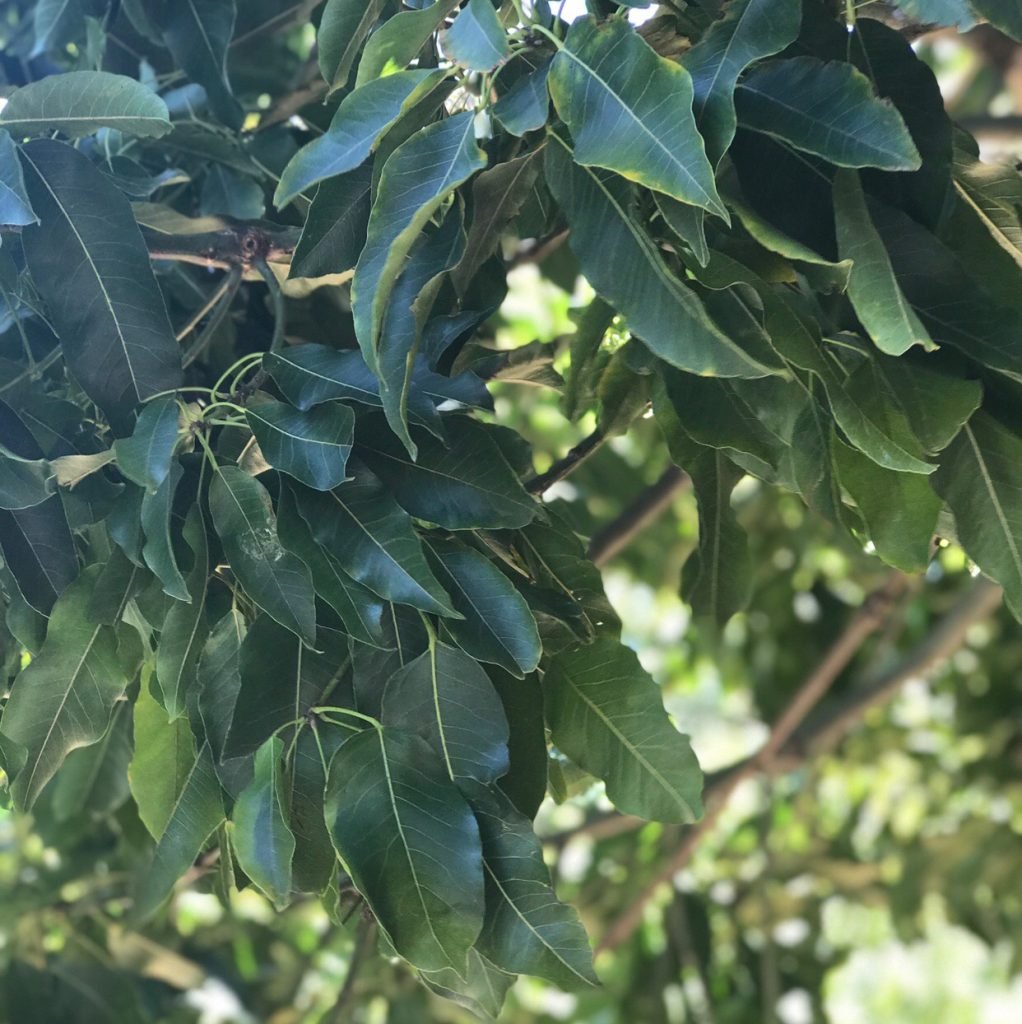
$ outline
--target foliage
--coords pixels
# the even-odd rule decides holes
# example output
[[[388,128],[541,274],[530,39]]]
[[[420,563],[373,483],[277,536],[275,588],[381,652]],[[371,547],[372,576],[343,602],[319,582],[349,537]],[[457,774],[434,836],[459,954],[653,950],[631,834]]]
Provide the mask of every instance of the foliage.
[[[105,921],[107,945],[165,927],[170,895],[208,877],[226,908],[249,886],[282,912],[319,902],[335,923],[355,898],[383,952],[405,963],[427,989],[492,1017],[519,973],[585,993],[597,980],[578,913],[557,897],[532,820],[547,789],[560,799],[596,778],[619,811],[668,824],[700,817],[702,772],[649,674],[620,638],[621,625],[583,544],[578,508],[542,495],[613,437],[634,436],[651,465],[668,457],[691,477],[699,528],[677,584],[706,638],[748,607],[774,555],[766,538],[747,536],[731,498],[749,479],[844,543],[911,573],[931,565],[934,537],[960,545],[1022,615],[1022,441],[1019,434],[1022,176],[980,161],[976,142],[948,118],[935,77],[896,28],[821,0],[741,0],[667,5],[640,29],[602,0],[568,24],[544,2],[275,2],[7,2],[0,5],[7,101],[0,113],[0,529],[7,697],[0,720],[0,754],[13,809],[71,857],[93,843],[129,878]],[[150,956],[54,958],[30,937],[13,951],[6,997],[12,1013],[45,984],[65,1019],[103,1019],[67,995],[79,984],[102,992],[117,1020],[164,1019],[168,1000]],[[514,266],[532,262],[570,290],[581,274],[594,292],[569,343],[490,344]],[[563,461],[518,415],[494,415],[497,399],[561,388],[573,435],[596,427]],[[904,15],[966,27],[979,17],[1019,38],[1019,4],[911,2]],[[595,499],[620,504],[615,485],[589,480]]]

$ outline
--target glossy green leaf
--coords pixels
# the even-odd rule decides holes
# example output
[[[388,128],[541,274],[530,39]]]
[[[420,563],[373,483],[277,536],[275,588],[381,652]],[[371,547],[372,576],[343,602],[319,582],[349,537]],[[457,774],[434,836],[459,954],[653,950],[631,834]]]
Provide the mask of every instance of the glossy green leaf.
[[[31,508],[44,502],[56,492],[56,482],[54,473],[47,461],[40,459],[21,459],[0,448],[0,508],[12,511]]]
[[[455,615],[449,599],[429,569],[410,519],[372,473],[362,465],[349,464],[352,479],[333,491],[322,493],[304,490],[298,493],[298,505],[315,538],[349,575],[382,597],[440,615]]]
[[[544,678],[545,711],[554,743],[580,767],[605,781],[609,798],[621,811],[652,820],[690,822],[701,817],[702,774],[686,737],[677,731],[665,713],[658,687],[642,668],[634,652],[611,638],[602,638],[587,646],[570,648],[552,659]]]
[[[529,821],[512,807],[507,799],[491,792],[472,801],[482,840],[486,906],[485,921],[477,945],[481,954],[505,971],[539,976],[568,991],[597,984],[588,939],[575,911],[556,899],[541,845]]]
[[[977,13],[1017,42],[1022,42],[1022,9],[1017,0],[970,0],[971,5]]]
[[[520,679],[498,669],[490,668],[488,673],[502,701],[509,726],[509,770],[498,782],[499,789],[509,798],[516,808],[530,820],[534,818],[546,795],[548,754],[543,708],[542,688],[537,672]]]
[[[500,1014],[508,991],[515,980],[515,976],[499,969],[473,948],[469,951],[467,967],[458,972],[452,967],[436,971],[418,971],[418,977],[434,994],[457,1003],[482,1020],[495,1020]]]
[[[386,0],[328,0],[323,10],[317,34],[317,55],[320,69],[331,93],[343,87],[347,82],[360,49],[386,5]]]
[[[0,131],[0,225],[9,226],[23,226],[39,222],[25,188],[22,168],[17,156],[17,149],[10,136],[6,132]]]
[[[39,613],[48,615],[54,603],[78,574],[78,561],[66,514],[59,496],[55,495],[43,503],[17,511],[0,511],[0,550],[26,602]]]
[[[210,486],[209,505],[214,524],[232,569],[248,596],[274,619],[310,644],[315,642],[316,622],[313,588],[308,568],[299,558],[284,549],[278,537],[270,497],[262,485],[236,466],[225,466],[218,470]]]
[[[634,200],[634,188],[606,173],[575,166],[557,137],[551,137],[546,148],[546,181],[564,210],[571,228],[569,243],[579,260],[583,273],[599,294],[625,317],[632,332],[643,340],[655,354],[667,362],[689,372],[725,376],[760,377],[770,371],[757,352],[746,352],[713,322],[693,291],[673,275],[655,246],[630,213]]]
[[[398,442],[379,431],[359,436],[359,451],[404,509],[416,518],[432,522],[451,530],[517,528],[531,522],[539,512],[538,504],[525,490],[486,426],[473,419],[466,418],[454,429],[448,446],[425,435],[418,440],[418,459],[413,461]]]
[[[0,112],[0,126],[16,137],[43,135],[58,131],[73,138],[91,134],[103,128],[115,129],[126,135],[159,137],[172,130],[166,103],[154,92],[130,77],[101,71],[73,71],[47,77],[17,89]]]
[[[126,198],[82,154],[62,143],[41,139],[22,148],[29,194],[42,223],[23,229],[22,238],[32,279],[45,300],[68,365],[80,385],[107,415],[122,423],[140,401],[176,387],[181,383],[181,356],[149,260],[149,255]]]
[[[534,617],[527,603],[508,579],[489,559],[468,547],[452,542],[432,540],[428,542],[431,563],[441,583],[450,596],[453,607],[463,616],[463,620],[451,620],[444,625],[456,643],[472,657],[498,666],[519,677],[535,670],[542,652],[540,638]]]
[[[713,22],[696,44],[683,55],[682,63],[691,76],[694,94],[693,111],[700,131],[706,141],[706,151],[712,166],[716,167],[733,140],[737,123],[734,94],[739,75],[753,62],[780,52],[797,37],[802,16],[801,5],[797,0],[738,0],[724,8],[723,17]]]
[[[550,102],[548,88],[548,77],[552,60],[549,56],[522,76],[492,107],[492,113],[499,123],[511,134],[521,136],[544,126],[548,119]]]
[[[920,168],[921,158],[898,110],[889,102],[877,97],[868,78],[849,64],[838,62],[825,63],[813,57],[803,56],[763,64],[743,79],[734,94],[740,125],[768,135],[843,167],[874,167],[891,171],[911,171]]]
[[[115,633],[111,627],[95,623],[89,611],[99,569],[92,566],[67,588],[53,607],[42,651],[18,674],[0,721],[0,734],[26,750],[26,759],[10,785],[11,794],[18,808],[29,809],[72,750],[97,742],[106,732],[114,705],[129,682],[117,657]]]
[[[409,109],[436,88],[446,76],[446,72],[435,69],[416,69],[396,73],[367,83],[346,96],[336,110],[327,132],[306,145],[291,159],[281,176],[274,198],[275,205],[280,208],[317,183],[353,170],[366,161],[375,148],[381,136]]]
[[[240,662],[240,650],[247,628],[244,618],[238,610],[231,609],[213,625],[204,643],[196,671],[198,693],[196,702],[199,715],[215,764],[220,765],[227,760],[226,755],[227,738],[241,685]]]
[[[442,44],[445,54],[456,63],[472,71],[490,72],[510,56],[509,41],[491,0],[468,0],[467,4],[461,9],[448,30],[443,34]]]
[[[371,203],[372,164],[367,162],[359,168],[324,182],[318,188],[306,218],[299,241],[291,262],[290,278],[314,278],[351,272],[365,243]]]
[[[130,437],[117,439],[112,446],[119,471],[131,481],[151,492],[156,490],[164,481],[170,472],[174,447],[177,441],[179,413],[177,402],[171,395],[147,403],[140,414]]]
[[[933,487],[948,504],[955,517],[958,538],[968,554],[984,572],[1004,587],[1007,602],[1017,617],[1022,617],[1022,460],[1022,443],[1017,434],[982,410],[975,414],[941,455],[939,468],[932,478]]]
[[[417,55],[450,12],[457,6],[460,0],[436,0],[431,4],[416,10],[404,10],[390,18],[373,33],[362,52],[356,76],[356,88],[370,81],[404,69]]]
[[[654,199],[658,210],[667,226],[688,248],[701,266],[706,266],[709,261],[709,253],[705,233],[705,211],[681,202],[660,193],[654,193]]]
[[[376,367],[376,349],[385,311],[399,270],[421,230],[453,190],[486,164],[486,157],[474,139],[474,115],[467,111],[434,123],[415,133],[392,153],[384,166],[369,223],[367,243],[356,267],[352,287],[352,305],[357,336],[365,359],[371,369]]]
[[[370,728],[345,742],[331,759],[324,810],[334,846],[397,952],[414,965],[428,971],[450,967],[461,973],[483,923],[483,875],[479,830],[468,804],[448,776],[441,760],[422,739],[391,729]]]
[[[292,861],[295,851],[295,837],[288,824],[289,808],[282,763],[284,744],[280,738],[272,737],[256,752],[254,778],[238,797],[231,815],[232,827],[231,833],[232,845],[240,867],[251,880],[280,910],[290,902],[292,876]]]
[[[142,554],[145,563],[161,581],[165,593],[181,602],[191,602],[191,595],[178,563],[172,536],[173,523],[172,516],[175,493],[183,475],[183,470],[180,463],[175,463],[161,485],[153,492],[146,492],[142,498],[140,518],[145,538]]]
[[[842,171],[834,179],[835,218],[840,257],[853,261],[848,287],[848,295],[861,322],[878,348],[889,355],[900,355],[916,344],[928,350],[936,347],[916,313],[908,303],[898,283],[882,240],[872,223],[861,184],[855,171]]]
[[[603,22],[589,17],[575,21],[552,64],[548,81],[554,104],[573,136],[575,162],[614,171],[629,179],[728,219],[728,214],[717,193],[710,164],[692,114],[693,82],[684,68],[659,56],[626,21],[615,19]]]
[[[458,649],[439,642],[433,642],[427,651],[396,672],[387,683],[383,701],[382,721],[384,725],[423,737],[441,759],[451,780],[472,780],[485,784],[494,782],[508,771],[508,727],[501,701],[489,678],[476,661]]]

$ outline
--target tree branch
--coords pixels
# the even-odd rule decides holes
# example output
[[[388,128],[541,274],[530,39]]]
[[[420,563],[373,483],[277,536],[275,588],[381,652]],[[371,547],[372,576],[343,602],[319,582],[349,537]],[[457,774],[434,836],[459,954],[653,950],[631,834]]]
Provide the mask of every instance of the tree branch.
[[[598,450],[606,439],[601,430],[597,429],[577,444],[561,459],[555,462],[545,473],[535,476],[524,484],[529,493],[536,495],[542,494],[556,483],[570,475],[578,466]]]
[[[343,985],[333,1006],[326,1020],[340,1024],[351,1021],[350,1007],[355,995],[355,986],[360,970],[372,952],[376,929],[376,921],[371,917],[363,917],[359,923],[354,946]]]
[[[260,262],[289,262],[298,243],[299,229],[274,225],[259,221],[227,221],[224,228],[216,231],[185,234],[162,232],[146,226],[140,226],[151,259],[185,262],[207,267],[252,269]]]

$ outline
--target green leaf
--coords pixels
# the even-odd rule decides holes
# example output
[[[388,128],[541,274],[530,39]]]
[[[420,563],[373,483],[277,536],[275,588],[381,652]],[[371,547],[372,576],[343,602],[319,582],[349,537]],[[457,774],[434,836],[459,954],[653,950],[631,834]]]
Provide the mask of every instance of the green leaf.
[[[426,652],[396,672],[389,681],[384,694],[382,717],[383,725],[421,736],[440,757],[451,780],[473,780],[485,784],[494,782],[508,771],[508,727],[501,702],[489,678],[475,660],[456,648],[434,641]]]
[[[33,23],[35,42],[30,56],[36,57],[84,34],[85,16],[80,0],[39,0],[34,6]]]
[[[288,824],[289,810],[282,764],[284,745],[279,737],[271,737],[256,752],[254,778],[238,797],[231,816],[233,826],[231,832],[232,846],[240,867],[256,886],[281,910],[290,902],[292,876],[292,859],[296,849],[295,837]]]
[[[156,491],[170,473],[174,448],[177,442],[179,414],[177,401],[172,395],[153,400],[145,405],[139,416],[131,436],[114,440],[113,451],[119,469],[129,480],[151,492]]]
[[[53,471],[44,459],[21,459],[0,448],[0,508],[13,511],[31,508],[39,505],[55,494],[56,480]]]
[[[521,679],[500,670],[491,668],[488,673],[503,703],[510,730],[509,745],[510,769],[498,782],[498,786],[520,812],[530,819],[534,818],[546,795],[548,755],[543,708],[543,695],[538,673],[532,673]]]
[[[235,129],[241,126],[242,110],[232,93],[227,74],[227,56],[234,29],[236,15],[235,0],[174,0],[161,6],[159,21],[164,40],[178,66],[207,92],[210,107],[223,124]]]
[[[611,175],[575,166],[555,135],[547,144],[546,181],[566,215],[572,232],[568,241],[579,260],[582,271],[597,293],[624,316],[631,331],[664,361],[690,372],[722,376],[760,377],[770,372],[757,353],[747,353],[713,322],[693,291],[673,275],[655,246],[630,214],[635,199],[634,188]]]
[[[17,807],[28,810],[72,750],[98,742],[106,731],[115,702],[120,698],[128,682],[117,654],[115,633],[111,627],[95,623],[89,610],[100,567],[90,567],[64,591],[53,607],[42,651],[17,675],[0,723],[3,738],[23,747],[27,756],[10,785],[11,794]]]
[[[666,225],[688,248],[699,264],[705,267],[708,263],[710,257],[705,235],[705,211],[681,202],[660,193],[654,193],[654,201]]]
[[[365,243],[371,204],[372,163],[367,162],[359,168],[320,184],[306,217],[305,224],[291,263],[289,278],[315,278],[352,271]]]
[[[328,86],[328,95],[346,85],[357,56],[372,28],[386,5],[386,0],[328,0],[323,10],[317,34],[317,53],[320,70]]]
[[[575,162],[614,171],[635,182],[701,208],[728,220],[727,212],[717,193],[712,171],[692,114],[693,85],[687,70],[659,56],[625,20],[615,19],[602,23],[591,17],[575,21],[552,63],[548,82],[554,105],[573,136]]]
[[[675,729],[664,711],[659,689],[641,666],[635,653],[611,638],[600,638],[588,646],[574,647],[557,655],[551,662],[544,679],[546,715],[554,743],[581,768],[605,781],[609,799],[623,812],[658,821],[691,822],[701,817],[702,774],[686,737]]]
[[[367,430],[359,438],[359,452],[384,482],[400,505],[414,517],[440,525],[449,530],[519,528],[532,521],[540,511],[536,501],[527,493],[485,424],[465,417],[454,430],[448,446],[430,437],[423,436],[418,439],[418,459],[413,462],[397,440],[378,430]]]
[[[472,71],[490,72],[510,56],[510,44],[491,0],[468,0],[467,4],[460,10],[451,26],[442,36],[442,44],[445,55],[458,64]]]
[[[438,0],[430,5],[417,10],[405,10],[388,19],[370,38],[363,50],[356,76],[356,87],[360,87],[371,80],[391,74],[404,68],[413,60],[450,12],[459,4],[460,0]]]
[[[524,74],[513,85],[492,107],[493,116],[510,133],[520,137],[545,125],[549,115],[549,104],[548,79],[552,58],[546,57],[531,70]]]
[[[917,344],[929,351],[936,347],[927,331],[906,299],[896,279],[887,251],[879,234],[873,225],[859,179],[855,171],[841,171],[834,179],[835,218],[840,257],[853,261],[848,287],[848,295],[859,319],[878,348],[889,355],[898,356]]]
[[[337,402],[323,404],[306,412],[258,393],[246,405],[245,415],[266,460],[270,465],[317,490],[330,490],[344,481],[347,459],[353,443],[355,418],[350,408]]]
[[[1022,7],[1017,0],[969,0],[972,6],[976,12],[997,28],[1018,42],[1022,42]]]
[[[399,270],[421,230],[455,188],[486,164],[486,156],[474,140],[474,114],[465,112],[434,123],[417,132],[393,152],[384,166],[370,219],[366,245],[356,267],[352,287],[352,304],[356,331],[363,354],[370,369],[375,369],[377,343],[387,305]]]
[[[469,951],[467,967],[458,972],[453,967],[435,971],[419,971],[418,976],[428,989],[443,998],[456,1002],[482,1020],[496,1020],[500,1014],[508,991],[516,977],[501,970],[485,959],[474,947]]]
[[[175,389],[181,384],[181,357],[150,262],[147,250],[126,198],[85,156],[63,143],[40,139],[22,148],[29,194],[42,223],[24,228],[21,236],[33,280],[44,300],[61,343],[69,370],[88,395],[117,423],[123,423],[138,403],[161,392]]]
[[[201,723],[210,746],[214,764],[220,765],[227,760],[226,755],[227,737],[241,685],[240,662],[240,648],[246,632],[246,624],[240,612],[231,608],[211,629],[203,647],[196,671],[198,693],[197,706]]]
[[[22,168],[17,155],[17,148],[11,138],[6,132],[0,131],[0,225],[9,226],[23,226],[38,223],[25,187]]]
[[[460,973],[465,969],[466,958],[479,933],[483,917],[483,878],[479,829],[467,802],[447,775],[443,765],[424,740],[390,728],[371,728],[345,741],[330,762],[325,803],[326,819],[335,848],[396,951],[415,966],[428,971],[450,967]]]
[[[209,506],[214,524],[233,572],[250,598],[272,618],[311,645],[315,643],[316,629],[315,601],[309,570],[304,562],[283,548],[278,537],[270,497],[261,484],[235,465],[218,468],[210,487]]]
[[[446,71],[434,69],[416,69],[396,73],[371,81],[345,96],[332,118],[327,132],[304,146],[292,158],[282,173],[274,198],[275,205],[280,208],[317,183],[353,170],[361,165],[375,149],[381,137],[403,114],[436,88],[446,77]]]
[[[348,464],[354,478],[331,492],[297,491],[298,506],[314,537],[350,576],[384,598],[440,615],[456,615],[447,596],[429,569],[410,519],[370,471],[360,464]]]
[[[882,468],[862,454],[837,439],[833,446],[835,465],[841,484],[853,500],[879,556],[887,563],[906,572],[915,573],[924,571],[930,560],[930,548],[942,504],[927,479],[918,475],[893,472]]]
[[[445,627],[459,647],[478,660],[497,665],[513,675],[520,677],[535,670],[543,650],[535,620],[527,603],[504,574],[486,557],[471,549],[455,542],[432,540],[428,542],[430,562],[456,610],[464,619],[446,621]]]
[[[694,91],[693,110],[698,127],[706,142],[707,155],[712,166],[716,167],[734,139],[737,122],[735,110],[734,93],[739,76],[751,63],[780,52],[797,38],[802,16],[800,0],[738,0],[727,5],[722,18],[713,22],[696,44],[683,55],[682,63],[691,76]]]
[[[491,791],[472,801],[482,840],[486,908],[483,929],[476,944],[481,954],[505,971],[539,976],[568,991],[597,984],[588,939],[575,910],[557,901],[543,854],[543,848],[528,819],[517,812],[507,799]]]
[[[124,134],[145,137],[161,137],[172,129],[166,104],[156,93],[130,77],[101,71],[72,71],[50,76],[17,89],[0,112],[0,126],[16,137],[43,135],[58,131],[76,139],[104,128],[116,129]]]
[[[180,463],[174,463],[169,474],[156,491],[145,493],[142,499],[140,517],[145,539],[142,555],[145,563],[161,581],[165,593],[181,602],[191,602],[191,596],[187,585],[178,565],[172,537],[172,516],[175,493],[184,472]]]
[[[41,504],[17,511],[0,511],[0,549],[24,599],[38,613],[47,615],[57,599],[78,574],[78,560],[64,507],[58,495],[54,495]]]
[[[916,20],[924,24],[953,26],[962,31],[967,31],[976,25],[976,16],[967,0],[894,0],[897,6],[907,18]]]
[[[890,102],[877,97],[868,78],[849,64],[841,62],[825,63],[813,57],[803,56],[763,64],[744,78],[734,93],[740,125],[768,135],[843,167],[874,167],[891,171],[915,171],[921,166],[921,158],[898,110]]]
[[[1022,617],[1022,460],[1022,442],[1017,433],[981,410],[975,414],[941,455],[939,468],[932,478],[933,487],[948,504],[955,517],[958,538],[967,553],[984,572],[1004,587],[1006,600],[1016,617]]]

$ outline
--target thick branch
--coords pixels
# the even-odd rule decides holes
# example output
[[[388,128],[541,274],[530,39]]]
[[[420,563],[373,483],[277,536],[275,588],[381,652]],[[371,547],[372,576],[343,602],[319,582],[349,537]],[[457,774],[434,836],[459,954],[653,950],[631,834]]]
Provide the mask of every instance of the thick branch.
[[[222,230],[189,234],[176,234],[159,231],[142,225],[141,230],[152,259],[192,263],[206,267],[251,269],[260,262],[288,262],[294,252],[300,233],[298,229],[273,225],[258,221],[252,222],[236,221],[228,222]]]
[[[531,494],[539,495],[569,475],[601,446],[605,439],[602,431],[596,429],[572,448],[563,458],[555,462],[545,473],[535,476],[524,485]]]

